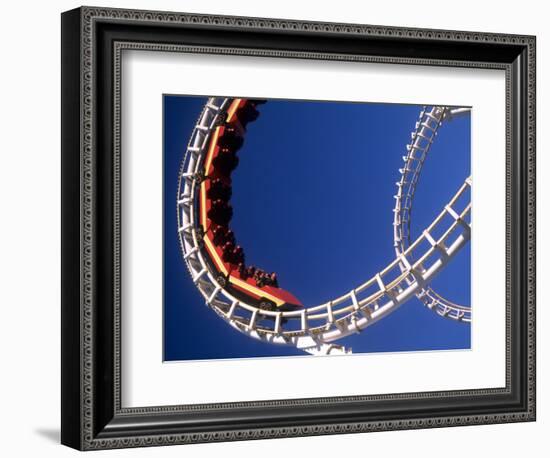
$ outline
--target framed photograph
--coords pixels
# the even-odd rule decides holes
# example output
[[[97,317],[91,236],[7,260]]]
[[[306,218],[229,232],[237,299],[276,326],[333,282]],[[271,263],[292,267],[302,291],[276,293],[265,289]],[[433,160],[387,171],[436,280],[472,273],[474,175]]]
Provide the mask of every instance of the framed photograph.
[[[83,7],[62,14],[62,444],[83,450],[497,423],[535,420],[535,37],[527,36]]]

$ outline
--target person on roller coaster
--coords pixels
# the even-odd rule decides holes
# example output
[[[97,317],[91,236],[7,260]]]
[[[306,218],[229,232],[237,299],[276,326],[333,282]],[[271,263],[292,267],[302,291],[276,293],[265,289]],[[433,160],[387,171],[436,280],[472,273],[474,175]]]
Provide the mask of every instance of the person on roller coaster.
[[[212,201],[212,205],[208,212],[208,218],[217,225],[220,226],[227,227],[233,215],[233,211],[232,207],[229,203],[221,199],[217,199]]]
[[[230,200],[232,193],[232,188],[224,183],[220,178],[215,178],[210,181],[210,187],[207,193],[208,199],[215,200],[219,199],[227,202]]]
[[[239,159],[235,151],[233,151],[227,148],[223,148],[218,155],[214,159],[212,162],[217,172],[221,175],[225,177],[229,178],[232,172],[238,165]]]

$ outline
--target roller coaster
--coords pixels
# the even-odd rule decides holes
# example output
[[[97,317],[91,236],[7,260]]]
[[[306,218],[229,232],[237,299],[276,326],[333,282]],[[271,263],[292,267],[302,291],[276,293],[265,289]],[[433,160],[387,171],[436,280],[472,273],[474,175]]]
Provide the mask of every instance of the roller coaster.
[[[349,354],[352,350],[338,344],[338,340],[361,331],[390,314],[413,297],[442,317],[465,323],[471,322],[471,306],[456,304],[437,293],[429,284],[470,240],[471,224],[471,177],[467,177],[451,199],[417,239],[411,241],[411,218],[415,192],[423,167],[440,128],[451,119],[468,113],[470,109],[441,106],[426,106],[422,108],[403,157],[403,166],[399,171],[393,216],[393,236],[395,256],[385,267],[345,294],[315,306],[305,306],[290,292],[281,287],[276,274],[255,266],[247,265],[245,252],[230,227],[233,210],[230,202],[232,186],[232,172],[239,163],[238,151],[243,145],[248,125],[256,120],[264,100],[214,97],[208,99],[193,129],[178,176],[177,215],[179,242],[183,259],[193,283],[204,299],[205,304],[232,327],[252,338],[275,344],[291,345],[313,355]]]

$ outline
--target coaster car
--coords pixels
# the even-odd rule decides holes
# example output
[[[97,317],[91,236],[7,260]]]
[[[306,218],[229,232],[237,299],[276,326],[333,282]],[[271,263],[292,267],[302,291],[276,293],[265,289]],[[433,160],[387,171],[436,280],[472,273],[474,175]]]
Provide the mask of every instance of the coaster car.
[[[233,99],[226,111],[224,121],[215,128],[210,139],[202,173],[204,180],[200,183],[199,200],[199,218],[202,236],[204,258],[221,286],[227,290],[239,300],[253,304],[263,310],[295,310],[304,306],[293,294],[279,287],[277,275],[274,271],[269,273],[255,266],[246,266],[244,249],[237,243],[236,238],[229,225],[234,212],[229,202],[232,193],[231,182],[231,174],[238,165],[237,151],[242,147],[247,125],[257,119],[260,114],[256,107],[266,101],[245,99]]]

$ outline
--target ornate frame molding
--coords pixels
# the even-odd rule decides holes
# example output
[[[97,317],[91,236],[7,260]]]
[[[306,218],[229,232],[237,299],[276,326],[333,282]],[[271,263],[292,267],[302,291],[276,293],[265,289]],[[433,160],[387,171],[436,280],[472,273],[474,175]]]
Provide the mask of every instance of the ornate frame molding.
[[[66,231],[78,230],[78,265],[74,257],[63,257],[64,266],[78,270],[78,285],[74,284],[76,278],[65,275],[64,287],[75,289],[67,293],[63,306],[64,349],[71,342],[79,348],[78,355],[64,351],[63,390],[70,388],[72,394],[63,401],[63,421],[62,442],[79,449],[97,449],[344,433],[524,421],[535,420],[535,96],[535,37],[529,36],[313,22],[83,7],[64,14],[64,72],[66,80],[78,78],[78,135],[63,138],[64,179],[78,181],[78,203],[63,204],[67,220],[63,224]],[[120,77],[121,52],[125,49],[201,53],[208,53],[372,62],[502,69],[506,71],[507,144],[507,386],[501,389],[315,399],[123,409],[120,403]],[[198,46],[113,39],[113,78],[114,117],[112,125],[114,182],[112,198],[114,214],[112,229],[113,283],[111,292],[114,304],[112,326],[114,338],[112,396],[111,430],[105,427],[105,413],[98,413],[105,388],[98,389],[97,315],[100,304],[97,298],[98,272],[96,253],[98,249],[97,209],[101,202],[98,196],[97,155],[98,117],[98,24],[134,26],[169,26],[175,29],[188,27],[222,31],[287,33],[305,36],[376,38],[403,40],[410,39],[428,46],[435,42],[449,44],[498,45],[499,49],[519,49],[518,59],[525,59],[516,84],[525,86],[524,107],[517,107],[517,87],[513,87],[512,80],[517,71],[511,62],[470,61],[466,58],[456,59],[371,55],[348,53],[282,50],[240,47]],[[525,337],[524,402],[519,410],[500,413],[424,416],[371,421],[351,421],[295,426],[270,426],[209,431],[149,433],[145,430],[135,433],[123,424],[125,418],[218,411],[230,412],[240,408],[265,408],[379,401],[418,400],[434,398],[511,394],[514,380],[511,342],[512,328],[512,232],[525,224],[525,248],[520,253],[524,262],[524,292],[520,298],[525,300]],[[525,117],[525,150],[518,149],[518,138],[512,136],[513,123],[519,115]],[[525,184],[525,202],[515,202],[511,186],[519,180]],[[513,152],[522,153],[522,171],[513,164]],[[69,50],[68,40],[78,37],[78,50]],[[67,326],[78,326],[78,340],[67,330]],[[70,94],[64,85],[65,102],[73,100],[75,88]],[[79,57],[78,67],[70,62],[76,51]],[[65,130],[74,129],[74,124],[64,121]],[[77,142],[80,150],[77,163],[74,148]],[[76,294],[79,298],[78,314],[74,309]],[[79,215],[68,212],[78,204]],[[522,208],[514,214],[513,204]],[[78,176],[68,172],[79,168]],[[78,425],[68,425],[78,417]]]

